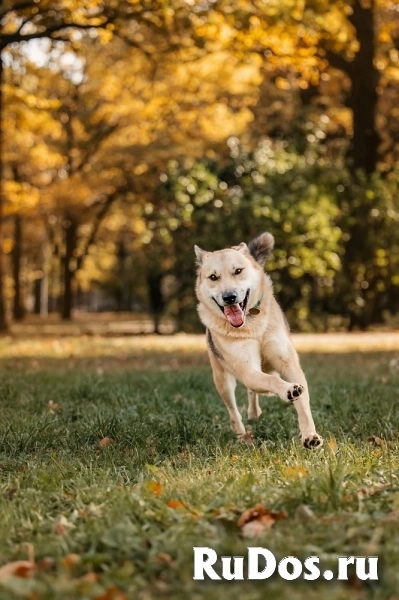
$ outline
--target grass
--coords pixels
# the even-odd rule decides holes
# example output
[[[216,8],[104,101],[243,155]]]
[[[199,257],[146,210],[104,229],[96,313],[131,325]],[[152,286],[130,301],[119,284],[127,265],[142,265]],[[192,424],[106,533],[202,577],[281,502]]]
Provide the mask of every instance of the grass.
[[[224,407],[214,389],[201,338],[180,336],[173,338],[80,338],[19,340],[3,339],[0,344],[0,404],[0,565],[34,555],[39,568],[33,577],[7,579],[0,588],[0,598],[119,599],[186,598],[216,600],[221,598],[342,599],[399,599],[399,558],[399,349],[366,352],[364,343],[361,352],[350,352],[342,345],[333,352],[306,352],[301,359],[310,384],[314,418],[326,442],[324,450],[313,454],[299,447],[295,413],[274,398],[262,398],[263,416],[251,424],[256,442],[251,448],[234,441]],[[380,581],[363,583],[352,576],[348,581],[286,582],[277,577],[264,581],[222,582],[193,582],[193,546],[211,546],[221,555],[246,555],[248,546],[265,546],[278,557],[319,555],[323,567],[335,571],[337,555],[379,555]],[[273,510],[285,510],[288,515],[257,539],[245,539],[236,524],[243,511],[259,503]],[[245,406],[245,390],[238,389],[239,406]],[[314,518],[303,518],[303,504],[310,508]]]

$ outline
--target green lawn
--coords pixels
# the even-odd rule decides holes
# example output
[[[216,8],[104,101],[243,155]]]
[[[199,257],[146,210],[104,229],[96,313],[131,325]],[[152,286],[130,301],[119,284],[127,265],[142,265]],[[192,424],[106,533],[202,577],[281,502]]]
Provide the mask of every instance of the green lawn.
[[[399,599],[399,350],[302,354],[302,362],[310,384],[314,418],[326,444],[323,450],[312,454],[299,446],[295,411],[275,398],[262,398],[263,416],[251,424],[255,440],[254,448],[238,444],[231,433],[226,411],[213,386],[201,338],[164,338],[156,340],[130,338],[15,341],[7,339],[0,342],[0,565],[33,557],[38,569],[29,576],[5,579],[0,587],[0,598],[80,598],[108,600],[174,598],[217,600],[223,598],[332,599]],[[379,582],[362,582],[351,576],[348,582],[296,580],[288,583],[275,576],[265,581],[221,582],[193,582],[193,546],[211,546],[221,555],[246,555],[247,546],[263,546],[273,551],[277,558],[319,556],[323,567],[336,571],[336,556],[379,555]],[[259,503],[272,510],[285,510],[288,516],[256,539],[245,538],[236,523],[243,511]],[[239,406],[245,406],[245,391],[239,388]]]

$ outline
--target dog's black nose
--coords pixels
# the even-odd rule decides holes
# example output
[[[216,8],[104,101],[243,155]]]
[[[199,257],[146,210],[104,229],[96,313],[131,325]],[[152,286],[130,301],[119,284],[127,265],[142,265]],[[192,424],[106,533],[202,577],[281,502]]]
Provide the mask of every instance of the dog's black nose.
[[[222,294],[223,301],[228,305],[232,305],[236,303],[237,301],[237,293],[233,291],[227,291]]]

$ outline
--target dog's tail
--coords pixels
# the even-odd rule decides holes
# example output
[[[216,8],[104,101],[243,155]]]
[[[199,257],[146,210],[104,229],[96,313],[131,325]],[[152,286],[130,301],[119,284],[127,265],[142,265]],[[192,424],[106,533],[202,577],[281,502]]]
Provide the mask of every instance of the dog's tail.
[[[273,235],[267,232],[264,232],[249,242],[248,245],[249,250],[254,259],[263,267],[267,259],[271,253],[274,247],[274,239]]]

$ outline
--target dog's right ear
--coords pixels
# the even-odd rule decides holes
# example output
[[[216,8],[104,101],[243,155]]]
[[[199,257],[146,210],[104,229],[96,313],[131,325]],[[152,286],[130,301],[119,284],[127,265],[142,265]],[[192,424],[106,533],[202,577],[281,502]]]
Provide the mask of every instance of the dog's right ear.
[[[194,245],[194,247],[196,258],[196,265],[199,266],[202,264],[202,260],[206,252],[196,245]]]

